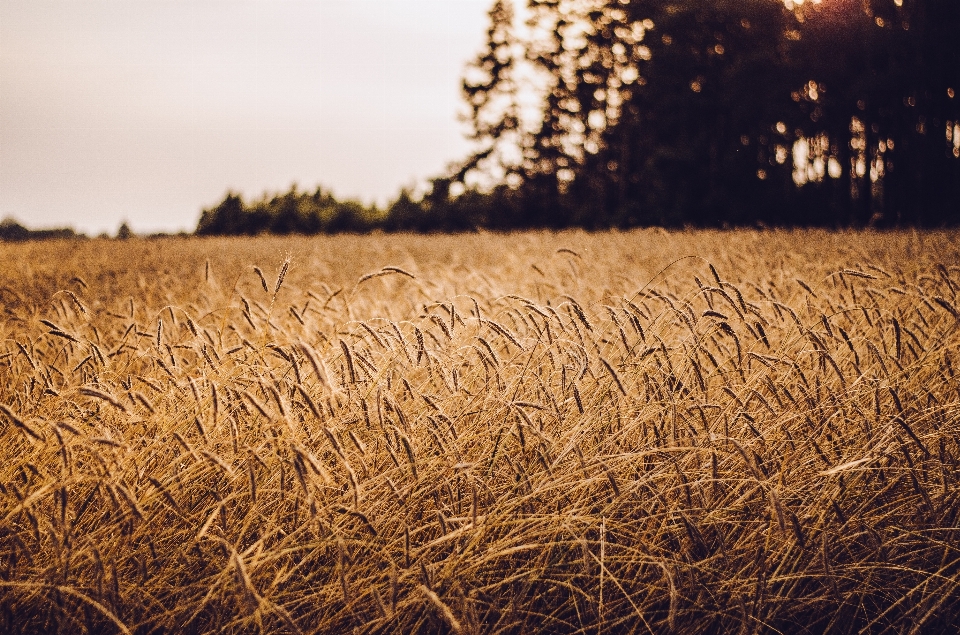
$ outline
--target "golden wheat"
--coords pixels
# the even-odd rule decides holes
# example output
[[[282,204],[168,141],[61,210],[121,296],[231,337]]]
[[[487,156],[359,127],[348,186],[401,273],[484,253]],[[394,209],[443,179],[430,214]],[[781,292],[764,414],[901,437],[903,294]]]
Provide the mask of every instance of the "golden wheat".
[[[960,625],[959,360],[960,235],[953,233],[657,232],[335,237],[0,244],[0,630],[7,632],[676,632],[955,632]]]

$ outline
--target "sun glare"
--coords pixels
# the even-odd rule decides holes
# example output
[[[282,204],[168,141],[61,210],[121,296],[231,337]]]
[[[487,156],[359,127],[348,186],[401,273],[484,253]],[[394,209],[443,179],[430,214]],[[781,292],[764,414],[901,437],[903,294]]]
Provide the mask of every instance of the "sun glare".
[[[798,8],[806,4],[818,5],[821,4],[822,0],[784,0],[784,4],[788,10],[793,10],[794,8]]]

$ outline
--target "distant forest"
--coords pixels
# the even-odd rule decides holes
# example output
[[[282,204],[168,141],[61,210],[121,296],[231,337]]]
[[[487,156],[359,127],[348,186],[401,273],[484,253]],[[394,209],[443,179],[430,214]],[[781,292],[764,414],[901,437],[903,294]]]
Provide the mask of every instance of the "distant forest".
[[[946,0],[528,0],[519,17],[512,2],[497,0],[490,10],[486,46],[468,68],[461,85],[476,151],[448,173],[432,180],[429,192],[417,199],[404,191],[385,210],[337,200],[322,188],[312,193],[292,191],[248,204],[231,192],[218,206],[203,211],[197,234],[307,233],[349,231],[446,231],[530,228],[668,226],[948,226],[960,219],[960,1]],[[539,96],[535,116],[529,113],[529,95]]]
[[[6,218],[0,221],[0,241],[13,242],[19,242],[31,240],[69,239],[81,237],[83,235],[77,234],[72,228],[64,228],[33,230],[29,229],[12,219]]]

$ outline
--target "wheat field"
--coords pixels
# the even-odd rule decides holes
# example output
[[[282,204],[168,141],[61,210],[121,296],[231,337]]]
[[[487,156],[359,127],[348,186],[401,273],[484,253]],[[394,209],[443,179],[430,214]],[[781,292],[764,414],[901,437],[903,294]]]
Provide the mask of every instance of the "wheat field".
[[[647,230],[615,233],[83,241],[0,245],[0,631],[12,633],[954,633],[960,628],[960,383],[960,233],[678,232]]]

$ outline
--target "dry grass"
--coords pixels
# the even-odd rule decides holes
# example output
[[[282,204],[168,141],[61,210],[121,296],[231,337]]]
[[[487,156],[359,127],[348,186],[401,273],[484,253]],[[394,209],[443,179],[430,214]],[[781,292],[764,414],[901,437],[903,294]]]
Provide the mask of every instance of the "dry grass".
[[[607,234],[96,242],[0,245],[0,630],[7,632],[438,632],[489,633],[558,632],[955,632],[960,624],[960,548],[958,544],[960,242],[958,234],[678,233]]]

